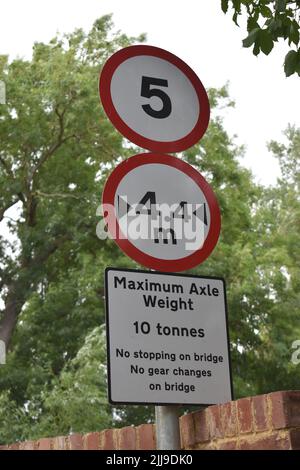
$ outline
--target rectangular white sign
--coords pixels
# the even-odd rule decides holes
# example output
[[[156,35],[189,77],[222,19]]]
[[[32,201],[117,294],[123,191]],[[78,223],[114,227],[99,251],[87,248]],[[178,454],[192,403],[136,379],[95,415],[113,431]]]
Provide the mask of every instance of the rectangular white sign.
[[[212,278],[113,268],[106,268],[106,298],[109,400],[111,403],[154,404],[215,404],[232,400],[232,387],[229,352],[229,344],[224,279]]]

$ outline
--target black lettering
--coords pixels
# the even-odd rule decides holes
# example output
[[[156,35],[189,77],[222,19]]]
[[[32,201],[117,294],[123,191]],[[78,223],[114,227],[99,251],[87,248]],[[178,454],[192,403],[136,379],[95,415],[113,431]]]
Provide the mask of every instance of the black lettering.
[[[114,278],[114,288],[117,288],[119,283],[119,285],[123,286],[122,287],[126,289],[126,278],[124,277],[123,276],[120,280],[116,275]]]
[[[197,287],[195,283],[192,283],[190,288],[190,292],[188,293],[192,294],[195,293],[193,294],[198,294],[198,292]]]
[[[143,295],[143,297],[145,304],[146,307],[152,307],[154,308],[156,304],[157,298],[157,296],[145,295]]]

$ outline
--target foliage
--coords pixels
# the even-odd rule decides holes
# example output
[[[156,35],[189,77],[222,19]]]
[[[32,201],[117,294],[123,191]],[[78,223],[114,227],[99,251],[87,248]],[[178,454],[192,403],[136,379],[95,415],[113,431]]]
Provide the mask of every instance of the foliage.
[[[73,432],[88,432],[95,431],[112,426],[112,418],[106,396],[106,337],[104,327],[96,327],[86,336],[84,345],[79,350],[75,357],[68,362],[59,376],[53,380],[51,390],[42,393],[42,400],[44,412],[39,421],[32,429],[32,436],[49,435],[49,430],[53,436]]]
[[[99,103],[98,88],[99,71],[106,60],[114,51],[145,38],[129,38],[119,33],[113,33],[111,18],[106,16],[97,20],[88,34],[79,29],[71,34],[56,37],[47,44],[34,44],[32,61],[17,59],[10,63],[6,56],[1,59],[0,76],[7,86],[7,104],[0,107],[0,211],[1,231],[5,225],[10,237],[0,236],[0,282],[2,302],[0,306],[0,336],[10,347],[7,364],[0,369],[0,389],[25,419],[13,439],[22,439],[25,427],[28,436],[32,435],[35,424],[50,406],[50,391],[57,387],[67,363],[73,360],[91,332],[104,322],[103,299],[103,267],[114,261],[120,265],[127,263],[112,242],[101,242],[96,236],[96,211],[101,199],[102,186],[108,172],[119,159],[128,155],[130,150],[123,146],[123,140],[106,118]],[[53,434],[57,422],[50,421],[48,434]],[[0,432],[0,440],[8,440],[4,427]],[[103,426],[111,419],[111,411],[104,408],[108,414]],[[61,429],[66,429],[68,419],[61,420]]]
[[[247,27],[248,35],[243,41],[243,47],[249,47],[253,46],[253,54],[257,55],[261,52],[267,55],[272,51],[275,42],[281,39],[285,40],[291,48],[285,57],[284,64],[285,73],[287,77],[295,73],[300,76],[300,4],[299,0],[221,0],[221,6],[224,13],[227,13],[230,4],[233,9],[233,20],[238,27],[238,18],[246,12],[247,18]]]

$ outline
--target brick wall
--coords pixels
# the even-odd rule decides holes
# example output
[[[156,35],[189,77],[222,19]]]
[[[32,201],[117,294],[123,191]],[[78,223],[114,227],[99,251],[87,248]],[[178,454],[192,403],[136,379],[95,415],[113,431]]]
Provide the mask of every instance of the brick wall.
[[[229,403],[209,407],[204,410],[185,415],[180,418],[182,448],[189,450],[215,449],[228,450],[247,450],[262,449],[275,450],[300,449],[300,391],[286,391],[240,399]],[[43,438],[36,441],[29,441],[0,447],[3,450],[147,450],[155,450],[155,426],[150,424],[145,424],[140,426],[106,430],[83,435],[77,434],[52,438]]]
[[[136,427],[126,427],[119,429],[109,429],[98,432],[94,432],[83,435],[79,434],[72,434],[68,436],[60,436],[53,438],[43,438],[36,441],[27,441],[7,446],[1,446],[0,450],[152,450],[156,448],[155,439],[155,427],[151,424],[144,424]]]
[[[300,391],[288,391],[286,392],[278,392],[246,398],[220,405],[207,408],[201,412],[197,412],[181,417],[181,428],[182,448],[187,449],[251,450],[259,449],[275,450],[300,449]]]

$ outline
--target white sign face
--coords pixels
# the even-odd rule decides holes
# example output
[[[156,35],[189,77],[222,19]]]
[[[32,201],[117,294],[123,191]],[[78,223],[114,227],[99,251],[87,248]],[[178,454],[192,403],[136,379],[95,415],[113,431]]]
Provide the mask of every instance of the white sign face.
[[[167,51],[151,46],[132,46],[123,49],[114,54],[105,64],[100,77],[100,96],[107,115],[118,130],[131,141],[149,150],[177,152],[190,147],[200,140],[208,125],[209,119],[209,104],[206,92],[200,80],[190,67],[180,59]]]
[[[123,234],[128,232],[128,238],[135,247],[150,256],[164,260],[180,259],[190,255],[202,247],[209,231],[211,218],[208,203],[202,190],[189,176],[176,168],[157,163],[149,165],[142,165],[124,176],[117,189],[115,196],[115,207],[119,207],[120,211],[118,215],[119,224]],[[130,207],[136,207],[141,200],[145,199],[145,206],[147,213],[141,211],[141,215],[136,215],[136,210],[129,210],[126,217],[122,209],[122,202],[126,199]],[[131,231],[128,222],[129,217],[134,217],[135,222]],[[185,203],[186,218],[182,218],[183,212],[181,204]],[[171,212],[175,213],[177,208],[178,217],[171,217]]]
[[[217,242],[220,230],[220,214],[217,202],[213,192],[203,177],[194,168],[183,161],[168,155],[148,153],[134,156],[120,164],[111,174],[105,186],[103,194],[103,204],[107,217],[108,229],[124,252],[145,266],[162,271],[180,271],[189,269],[203,261],[210,254]]]
[[[181,139],[190,133],[196,125],[200,111],[200,107],[196,92],[192,84],[180,69],[165,60],[152,56],[137,56],[126,60],[118,66],[113,76],[111,84],[111,95],[114,106],[121,118],[137,133],[149,139],[164,142],[175,141]]]
[[[107,322],[109,399],[111,403],[186,404],[215,404],[232,400],[232,392],[224,280],[215,278],[207,278],[108,268],[106,272],[106,304]]]

